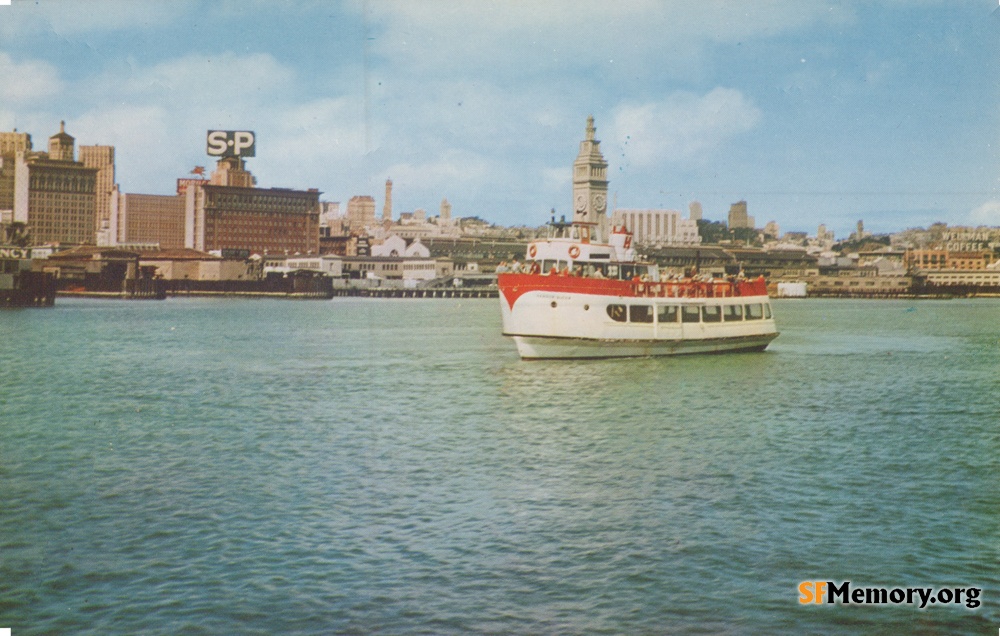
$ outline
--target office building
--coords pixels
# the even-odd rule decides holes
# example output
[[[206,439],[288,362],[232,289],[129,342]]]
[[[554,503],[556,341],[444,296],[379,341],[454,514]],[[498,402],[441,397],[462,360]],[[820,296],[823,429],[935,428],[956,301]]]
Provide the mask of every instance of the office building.
[[[97,169],[88,167],[74,159],[74,138],[65,132],[65,122],[61,122],[59,133],[49,138],[49,152],[18,152],[15,160],[14,199],[13,220],[27,224],[34,243],[95,244],[96,210],[96,181]]]
[[[313,189],[304,191],[280,188],[255,188],[256,180],[245,168],[242,160],[235,156],[219,160],[217,169],[208,182],[186,183],[185,202],[185,231],[184,246],[201,251],[241,250],[263,255],[269,253],[306,254],[319,254],[319,241],[320,191]]]

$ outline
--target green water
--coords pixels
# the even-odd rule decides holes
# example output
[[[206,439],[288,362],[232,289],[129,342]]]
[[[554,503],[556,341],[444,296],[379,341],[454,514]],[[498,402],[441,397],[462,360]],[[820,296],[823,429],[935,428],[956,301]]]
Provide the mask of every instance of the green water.
[[[990,633],[1000,625],[1000,430],[1000,301],[775,301],[779,337],[765,353],[641,360],[522,362],[501,333],[497,300],[339,300],[316,302],[173,299],[161,302],[58,300],[55,309],[0,312],[0,624],[17,634],[532,633]],[[797,585],[806,580],[852,581],[855,586],[981,587],[981,607],[800,605]]]

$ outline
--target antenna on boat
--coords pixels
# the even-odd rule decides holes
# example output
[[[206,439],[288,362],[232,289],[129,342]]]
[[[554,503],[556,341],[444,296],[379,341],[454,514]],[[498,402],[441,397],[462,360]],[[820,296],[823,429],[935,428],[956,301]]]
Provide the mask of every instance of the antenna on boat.
[[[555,224],[555,210],[553,207],[551,210],[551,223]]]

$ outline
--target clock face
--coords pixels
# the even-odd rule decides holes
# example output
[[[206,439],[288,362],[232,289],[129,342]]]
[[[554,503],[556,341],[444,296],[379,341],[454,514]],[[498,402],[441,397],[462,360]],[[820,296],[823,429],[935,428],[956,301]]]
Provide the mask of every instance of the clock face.
[[[606,205],[606,199],[604,195],[599,194],[594,197],[594,204],[595,209],[599,212],[605,211]]]
[[[582,212],[586,210],[587,204],[587,200],[586,195],[582,194],[578,194],[575,200],[575,207],[576,211]]]

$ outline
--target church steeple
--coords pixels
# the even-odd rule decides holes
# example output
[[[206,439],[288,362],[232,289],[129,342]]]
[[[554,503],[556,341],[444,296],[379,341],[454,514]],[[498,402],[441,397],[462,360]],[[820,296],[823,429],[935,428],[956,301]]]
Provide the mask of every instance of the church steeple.
[[[607,194],[608,190],[607,171],[608,164],[600,151],[600,141],[596,139],[596,130],[592,114],[587,119],[585,140],[581,141],[579,153],[574,163],[573,174],[573,199],[574,221],[597,224],[600,236],[607,236]]]

